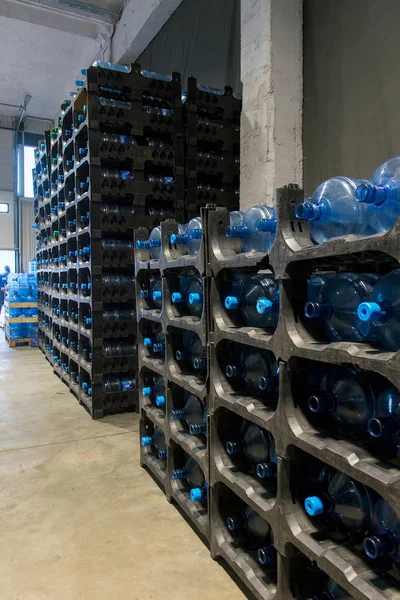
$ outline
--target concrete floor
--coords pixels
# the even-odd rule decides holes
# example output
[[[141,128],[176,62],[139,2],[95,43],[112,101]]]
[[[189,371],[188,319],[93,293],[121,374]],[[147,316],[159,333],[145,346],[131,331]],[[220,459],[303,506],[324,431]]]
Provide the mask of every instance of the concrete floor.
[[[139,467],[138,418],[136,414],[117,415],[94,422],[54,374],[39,349],[9,348],[0,333],[0,595],[3,600],[145,600],[149,599],[166,600],[240,600],[245,597],[223,569],[211,559],[207,549],[145,471]]]

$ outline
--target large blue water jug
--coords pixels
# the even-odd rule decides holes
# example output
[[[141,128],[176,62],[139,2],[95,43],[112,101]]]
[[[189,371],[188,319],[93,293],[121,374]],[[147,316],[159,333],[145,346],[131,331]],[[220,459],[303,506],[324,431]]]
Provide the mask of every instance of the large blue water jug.
[[[362,205],[356,201],[355,192],[359,181],[346,177],[334,177],[323,183],[317,188],[312,196],[296,206],[296,218],[303,220],[308,220],[312,238],[317,244],[321,244],[329,239],[351,234],[368,235],[377,232],[371,228],[369,214],[372,210],[366,205]]]
[[[317,276],[316,281],[313,275],[308,281],[308,301],[304,308],[304,313],[307,318],[318,320],[325,337],[330,341],[347,341],[352,342],[371,341],[375,340],[374,328],[366,321],[360,318],[358,308],[359,304],[369,299],[373,287],[379,279],[379,275],[369,274],[340,273],[333,277],[329,276],[325,281],[323,276]]]
[[[363,534],[369,529],[371,523],[373,503],[376,498],[370,489],[347,475],[329,467],[324,467],[320,476],[320,480],[326,491],[318,496],[310,496],[305,499],[304,506],[307,514],[313,517],[323,515],[329,525],[333,528],[337,527],[350,534]]]
[[[277,555],[276,550],[273,544],[273,535],[272,530],[268,522],[266,521],[246,504],[243,511],[232,515],[227,518],[226,522],[228,530],[234,535],[246,536],[246,544],[250,549],[253,548],[257,550],[258,561],[263,565],[270,565],[275,563]]]
[[[192,218],[187,225],[182,225],[176,234],[171,234],[170,239],[170,244],[184,245],[188,254],[194,256],[198,254],[200,249],[203,234],[201,217]]]
[[[369,420],[368,427],[368,431],[372,437],[384,440],[386,446],[391,443],[396,446],[400,446],[400,391],[394,386],[388,382],[377,396],[374,416]]]
[[[181,275],[179,278],[179,291],[173,292],[171,295],[171,301],[183,314],[186,313],[196,317],[201,318],[203,310],[204,293],[203,286],[203,280],[200,275]]]
[[[265,479],[275,476],[277,473],[277,459],[275,449],[275,444],[272,435],[255,424],[244,420],[238,438],[228,441],[225,446],[227,453],[232,456],[237,455],[242,455],[245,459],[255,470],[258,478]]]
[[[243,216],[242,225],[237,225],[232,223],[226,229],[226,237],[235,237],[240,239],[242,252],[258,252],[267,253],[271,250],[276,234],[276,208],[263,205],[258,205],[248,209]]]
[[[160,460],[165,460],[167,456],[167,452],[164,433],[159,427],[155,427],[153,435],[149,436],[143,436],[141,439],[141,445],[144,447],[152,447],[155,451],[157,455]]]
[[[369,326],[376,337],[383,345],[390,350],[396,351],[400,349],[400,269],[396,269],[379,279],[366,299],[358,307],[358,316],[361,321]]]
[[[223,300],[225,308],[232,313],[233,317],[237,316],[238,324],[249,327],[259,327],[271,329],[275,329],[277,325],[279,316],[279,287],[277,282],[272,275],[259,273],[258,274],[234,273],[232,282],[226,284],[225,289],[229,289],[228,293],[224,295]]]
[[[171,420],[181,420],[185,421],[189,429],[190,434],[194,435],[195,434],[206,433],[206,406],[203,400],[185,390],[185,402],[183,408],[179,409],[175,409],[171,411]]]
[[[364,550],[369,558],[375,559],[380,557],[389,556],[393,562],[396,570],[400,571],[400,521],[398,516],[392,506],[382,498],[375,503],[375,505],[372,516],[372,530],[373,534],[364,539]]]
[[[207,349],[203,346],[199,337],[197,334],[191,331],[185,330],[182,335],[182,348],[176,350],[175,357],[177,361],[190,361],[194,369],[199,372],[206,371],[207,367]]]
[[[278,386],[278,370],[275,359],[272,353],[268,351],[263,351],[256,348],[244,347],[237,347],[232,351],[230,363],[226,365],[225,372],[226,376],[233,384],[238,383],[240,387],[244,387],[248,394],[253,394],[260,395],[260,392],[273,392],[277,390]]]
[[[165,354],[165,333],[160,329],[157,333],[151,336],[144,336],[143,343],[144,347],[149,349],[155,354],[157,358],[163,358]]]
[[[161,227],[157,226],[151,231],[148,240],[136,240],[136,249],[145,249],[149,250],[149,252],[151,259],[158,260],[160,256],[161,248]]]
[[[144,285],[140,290],[140,297],[146,300],[148,304],[158,310],[161,310],[162,306],[162,278],[152,274],[149,278],[148,285]]]
[[[375,399],[373,382],[368,373],[351,367],[326,365],[326,371],[319,383],[318,388],[308,399],[308,407],[311,412],[319,415],[326,427],[334,432],[338,431],[346,435],[352,435],[364,437],[368,436],[368,423],[374,415],[375,407]]]
[[[355,192],[355,196],[359,203],[368,205],[373,209],[368,214],[369,221],[372,228],[377,232],[382,232],[387,231],[393,226],[400,215],[400,155],[389,160],[378,168],[371,177],[370,181],[360,183]]]
[[[166,401],[165,385],[164,378],[159,375],[153,377],[153,380],[150,385],[147,385],[142,388],[142,393],[144,397],[149,397],[154,404],[158,407],[165,407]]]
[[[207,484],[202,470],[197,461],[187,455],[187,459],[183,468],[177,468],[172,470],[172,480],[185,480],[190,489],[190,498],[194,501],[201,501],[207,499]]]
[[[308,600],[352,600],[352,596],[349,594],[335,582],[331,579],[328,583],[326,590],[316,595],[309,598]]]

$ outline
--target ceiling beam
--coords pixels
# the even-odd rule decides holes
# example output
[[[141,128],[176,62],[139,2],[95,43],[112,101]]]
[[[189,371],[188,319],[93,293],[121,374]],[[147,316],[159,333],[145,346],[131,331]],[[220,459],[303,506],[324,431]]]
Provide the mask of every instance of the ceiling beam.
[[[88,10],[87,5],[83,5],[74,1],[66,0],[1,0],[0,5],[0,16],[10,18],[61,31],[95,39],[101,36],[108,38],[112,35],[115,18],[108,14],[101,15],[95,12]]]
[[[181,4],[182,0],[127,0],[120,19],[116,26],[115,32],[112,41],[112,62],[127,63],[134,62],[164,25],[177,8]]]

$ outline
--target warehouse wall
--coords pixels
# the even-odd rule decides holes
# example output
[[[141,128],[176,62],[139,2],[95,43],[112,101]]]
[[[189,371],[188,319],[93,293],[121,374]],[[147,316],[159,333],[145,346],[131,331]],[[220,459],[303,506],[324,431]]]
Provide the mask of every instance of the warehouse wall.
[[[232,86],[235,91],[241,91],[240,70],[240,0],[184,0],[181,4],[142,54],[138,57],[137,61],[143,69],[166,73],[176,70],[181,72],[184,80],[189,76],[195,76],[201,83],[216,87]]]
[[[0,202],[8,202],[10,207],[10,212],[5,214],[0,213],[0,249],[14,249],[13,199],[13,166],[14,156],[13,152],[14,138],[14,131],[0,128]]]
[[[400,65],[397,59],[400,53],[400,37],[397,32],[400,19],[400,3],[396,0],[304,0],[304,178],[306,194],[311,193],[320,182],[332,176],[342,174],[367,179],[379,164],[399,153],[398,133],[400,129],[400,112],[398,108],[400,85]]]

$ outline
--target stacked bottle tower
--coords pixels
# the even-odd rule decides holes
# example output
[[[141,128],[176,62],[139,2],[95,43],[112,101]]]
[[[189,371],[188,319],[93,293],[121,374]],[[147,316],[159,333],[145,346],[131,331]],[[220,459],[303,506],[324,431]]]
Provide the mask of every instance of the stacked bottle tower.
[[[143,71],[136,65],[129,67],[98,63],[82,73],[82,79],[75,82],[78,89],[62,106],[62,113],[57,126],[37,150],[38,165],[47,160],[48,178],[36,187],[36,226],[38,230],[38,276],[40,295],[40,344],[56,373],[94,418],[101,418],[104,414],[137,406],[137,342],[133,229],[140,226],[153,227],[169,216],[174,218],[183,213],[184,181],[181,89],[179,73],[165,76]]]
[[[5,332],[6,338],[10,346],[23,345],[29,344],[32,347],[38,347],[38,293],[37,288],[36,273],[29,274],[17,273],[13,273],[8,276],[5,288],[5,296],[4,300],[5,310]]]
[[[239,207],[240,147],[240,119],[242,104],[241,95],[235,92],[228,86],[223,89],[214,88],[201,84],[193,77],[188,77],[187,90],[183,94],[184,131],[186,167],[186,181],[187,199],[185,216],[187,221],[200,214],[200,208],[212,203],[236,211]]]
[[[164,223],[159,232],[138,232],[136,268],[143,268],[143,281],[138,270],[139,316],[143,324],[150,321],[160,298],[163,303],[161,315],[166,352],[165,358],[166,414],[157,421],[147,396],[142,396],[142,464],[157,476],[151,463],[158,464],[158,440],[162,431],[164,458],[162,481],[168,498],[178,499],[176,483],[188,476],[189,486],[202,489],[206,481],[208,508],[208,539],[212,557],[225,559],[256,599],[336,600],[349,598],[382,600],[400,598],[400,509],[399,494],[400,386],[398,356],[400,348],[398,294],[400,279],[397,222],[385,232],[365,230],[338,233],[349,222],[337,220],[333,236],[332,219],[318,243],[316,230],[298,221],[306,203],[301,190],[293,185],[277,191],[277,207],[254,206],[243,214],[209,206],[198,221],[184,225]],[[187,374],[180,370],[178,358],[190,358],[198,349],[193,340],[176,353],[177,325],[170,319],[187,319],[188,302],[199,299],[199,284],[184,277],[174,278],[174,267],[184,268],[198,239],[204,244],[205,268],[198,266],[208,309],[206,340],[208,370],[205,395],[197,394],[207,408],[207,465],[204,469],[194,451],[184,444],[184,435],[198,430],[189,419],[200,414],[198,402],[179,396],[179,388],[187,388]],[[153,279],[155,264],[144,249],[160,244],[161,278]],[[145,355],[147,330],[139,341],[142,370],[150,369],[155,356]],[[196,523],[197,490],[185,512]],[[330,197],[329,211],[338,208]],[[360,182],[350,188],[354,191],[366,183]],[[199,464],[205,477],[199,479]],[[142,304],[149,297],[153,305]]]
[[[164,490],[169,500],[174,500],[182,509],[204,539],[209,539],[208,493],[209,465],[207,417],[208,412],[207,397],[209,373],[208,352],[208,289],[205,274],[205,241],[203,235],[203,217],[197,217],[185,226],[169,220],[149,233],[148,229],[140,229],[135,232],[136,253],[135,258],[139,353],[139,377],[141,464],[150,470]]]

